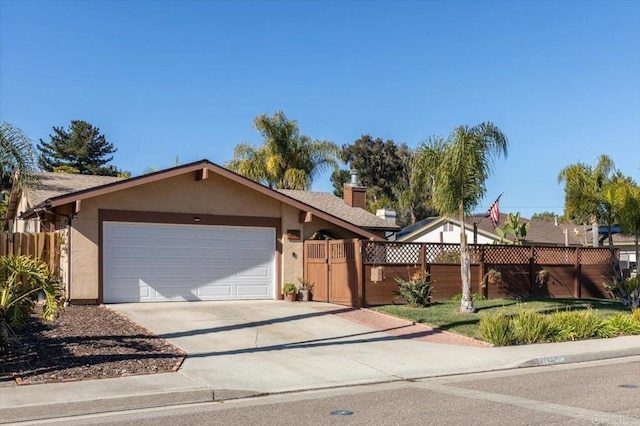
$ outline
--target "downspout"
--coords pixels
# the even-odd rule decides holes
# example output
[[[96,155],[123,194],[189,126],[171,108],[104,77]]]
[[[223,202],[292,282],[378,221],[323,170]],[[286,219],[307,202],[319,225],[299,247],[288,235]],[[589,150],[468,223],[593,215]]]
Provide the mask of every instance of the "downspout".
[[[64,305],[69,307],[70,301],[70,291],[71,269],[71,231],[72,215],[68,215],[67,218],[67,267],[65,283],[65,301]]]

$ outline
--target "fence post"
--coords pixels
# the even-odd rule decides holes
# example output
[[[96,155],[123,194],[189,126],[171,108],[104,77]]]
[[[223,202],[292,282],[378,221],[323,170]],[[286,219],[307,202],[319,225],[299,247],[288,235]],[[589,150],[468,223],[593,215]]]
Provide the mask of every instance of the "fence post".
[[[485,246],[481,244],[480,249],[480,287],[482,290],[482,294],[487,300],[489,297],[489,288],[488,283],[485,283],[484,277],[487,272],[487,268],[485,260]]]
[[[530,248],[529,269],[529,297],[533,296],[534,291],[535,277],[534,268],[535,270],[535,246],[531,246]]]
[[[357,238],[354,242],[354,251],[356,270],[356,276],[357,282],[356,284],[357,290],[356,307],[360,308],[364,307],[364,303],[365,297],[364,293],[365,289],[364,282],[365,282],[364,275],[364,265],[362,249],[362,241]]]
[[[573,285],[574,289],[573,293],[575,298],[581,298],[581,286],[580,281],[581,269],[579,252],[581,247],[576,247],[574,253],[574,281]]]

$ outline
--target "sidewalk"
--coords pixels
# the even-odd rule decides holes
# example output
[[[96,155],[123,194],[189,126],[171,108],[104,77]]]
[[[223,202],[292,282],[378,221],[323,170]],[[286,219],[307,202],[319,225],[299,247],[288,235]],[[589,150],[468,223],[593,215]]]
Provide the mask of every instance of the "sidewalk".
[[[285,352],[281,346],[269,346],[211,354],[190,353],[179,372],[173,373],[60,383],[18,386],[14,383],[0,383],[0,423],[6,423],[130,409],[240,398],[257,395],[403,380],[566,363],[572,363],[640,355],[640,336],[496,348],[468,339],[464,343],[457,335],[430,329],[424,325],[400,324],[399,320],[363,310],[338,314],[338,317],[351,316],[348,320],[336,319],[345,330],[344,336],[328,345],[324,342],[311,340],[287,345]],[[295,364],[284,360],[296,359]]]

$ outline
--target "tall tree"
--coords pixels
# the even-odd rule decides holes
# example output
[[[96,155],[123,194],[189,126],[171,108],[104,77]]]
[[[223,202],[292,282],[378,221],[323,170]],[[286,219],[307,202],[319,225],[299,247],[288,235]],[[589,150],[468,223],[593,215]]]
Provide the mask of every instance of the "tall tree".
[[[100,133],[99,128],[80,120],[72,120],[68,130],[61,127],[53,127],[54,132],[50,137],[50,141],[46,142],[40,139],[38,145],[40,153],[38,162],[41,168],[46,171],[53,171],[58,167],[70,167],[77,170],[79,174],[115,176],[122,172],[112,165],[107,164],[113,159],[112,154],[117,151],[113,144],[107,141],[104,135]]]
[[[616,171],[615,166],[611,158],[606,155],[601,155],[594,166],[582,163],[578,163],[570,165],[561,170],[558,177],[558,183],[565,182],[565,202],[564,215],[572,221],[579,223],[588,223],[592,225],[593,231],[593,246],[598,245],[598,232],[600,224],[604,224],[611,236],[611,229],[617,220],[617,205],[614,200],[614,186],[618,185],[617,180],[622,178]],[[618,260],[613,247],[612,239],[608,238],[614,270],[615,279],[620,281],[621,275]]]
[[[380,138],[373,138],[370,134],[365,134],[351,144],[343,144],[341,154],[341,160],[359,172],[361,183],[367,187],[367,209],[372,212],[379,208],[388,207],[396,209],[398,216],[398,223],[402,226],[411,224],[427,216],[429,211],[426,206],[428,192],[417,190],[411,179],[413,154],[405,143],[397,145],[393,140],[384,140]],[[343,193],[343,184],[349,181],[349,171],[341,170],[334,172],[331,177],[331,181],[334,187],[334,195],[342,197]]]
[[[622,190],[622,196],[619,202],[621,203],[621,212],[619,220],[619,223],[622,228],[622,234],[634,237],[636,268],[638,268],[638,263],[640,263],[640,247],[639,243],[640,235],[640,186],[632,182]]]
[[[336,144],[327,141],[311,140],[308,136],[300,135],[296,120],[288,120],[282,111],[278,111],[272,116],[261,114],[255,118],[253,125],[264,139],[263,144],[257,147],[249,144],[238,144],[234,150],[234,158],[226,163],[226,167],[248,178],[261,183],[271,188],[306,190],[310,188],[315,177],[328,169],[337,169],[339,149]]]
[[[351,144],[343,144],[340,156],[343,162],[349,164],[351,169],[358,170],[361,183],[369,189],[367,194],[372,202],[382,198],[395,199],[394,189],[395,185],[406,172],[405,167],[405,160],[411,154],[406,144],[396,145],[393,140],[384,141],[380,138],[373,138],[370,134],[365,134]],[[341,189],[343,182],[334,182],[334,187]]]
[[[549,211],[545,211],[540,213],[534,213],[531,217],[531,221],[553,222],[557,221],[559,223],[565,223],[566,221],[563,215],[557,215],[556,213]]]
[[[461,312],[474,312],[471,290],[470,257],[465,230],[465,214],[469,213],[481,201],[486,191],[485,182],[492,172],[495,160],[508,154],[508,139],[497,126],[489,121],[472,127],[466,126],[457,126],[446,141],[441,138],[432,138],[421,145],[418,152],[417,165],[422,178],[431,181],[433,206],[443,215],[458,215],[461,227],[460,246],[462,289]]]
[[[33,178],[33,172],[37,168],[35,156],[32,143],[26,135],[18,128],[3,121],[0,125],[0,190],[7,191],[11,189],[12,184],[12,180],[16,172],[18,179],[17,184],[22,185]]]

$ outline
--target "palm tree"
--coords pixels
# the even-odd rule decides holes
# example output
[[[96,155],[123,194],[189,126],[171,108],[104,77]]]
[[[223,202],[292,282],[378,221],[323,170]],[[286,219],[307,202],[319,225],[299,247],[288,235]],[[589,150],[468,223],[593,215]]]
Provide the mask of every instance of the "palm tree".
[[[0,171],[1,185],[0,190],[4,191],[11,190],[12,180],[16,172],[18,172],[18,184],[23,185],[29,181],[33,176],[33,172],[37,169],[35,156],[32,143],[21,130],[6,122],[0,123]]]
[[[26,256],[10,256],[0,257],[0,276],[2,280],[0,284],[0,352],[8,346],[10,326],[18,326],[23,325],[27,322],[34,307],[34,300],[39,292],[43,292],[45,296],[45,302],[42,313],[43,319],[48,320],[53,319],[61,305],[61,287],[56,279],[52,276],[45,262]]]
[[[613,209],[617,214],[617,222],[622,229],[622,234],[634,237],[635,253],[636,264],[640,258],[640,248],[639,244],[640,232],[640,186],[636,184],[629,178],[624,178],[614,177],[611,187],[605,190],[605,199],[616,205]],[[613,249],[611,237],[610,239],[610,250]]]
[[[262,113],[254,121],[253,126],[260,133],[264,140],[263,144],[257,147],[249,144],[238,144],[234,150],[234,158],[226,164],[227,168],[255,181],[262,183],[271,188],[284,189],[295,189],[306,190],[310,188],[315,177],[319,174],[329,169],[338,169],[338,162],[339,148],[333,142],[312,140],[308,136],[300,135],[296,120],[287,119],[282,111],[277,111],[272,117]]]
[[[618,219],[617,210],[618,202],[617,202],[620,180],[625,178],[616,172],[615,166],[611,158],[603,154],[598,159],[595,167],[582,163],[578,163],[570,165],[561,170],[558,177],[558,182],[565,182],[565,205],[564,214],[569,220],[581,223],[591,223],[593,231],[593,245],[598,246],[598,235],[599,224],[605,224],[611,236],[611,228]],[[611,253],[611,259],[613,263],[615,279],[620,280],[621,274],[617,257],[613,248],[613,242],[609,237],[609,246]]]
[[[470,259],[465,230],[465,214],[470,212],[482,199],[486,191],[485,182],[492,172],[494,163],[497,158],[508,155],[508,140],[499,128],[489,121],[472,127],[466,126],[457,126],[447,140],[440,138],[433,138],[422,144],[418,149],[417,165],[421,179],[430,181],[432,201],[434,207],[443,215],[459,215],[461,229],[460,240],[460,252],[462,287],[461,312],[474,312],[471,290]]]

